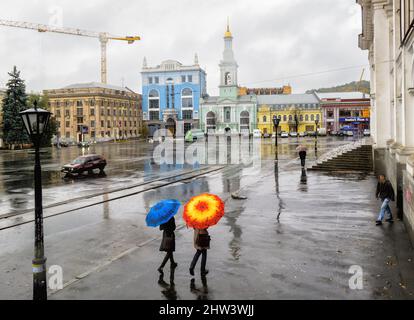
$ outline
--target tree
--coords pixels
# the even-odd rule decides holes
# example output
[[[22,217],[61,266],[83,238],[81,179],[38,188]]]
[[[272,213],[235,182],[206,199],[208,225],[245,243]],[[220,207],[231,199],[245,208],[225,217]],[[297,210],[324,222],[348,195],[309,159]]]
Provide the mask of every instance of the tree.
[[[15,65],[12,72],[8,73],[11,78],[8,80],[6,93],[3,99],[3,135],[4,141],[12,150],[16,144],[21,146],[26,143],[29,143],[30,141],[19,113],[27,109],[27,98],[25,90],[26,88],[24,82],[20,77],[20,70],[19,72]]]
[[[51,117],[49,121],[49,124],[44,133],[41,142],[41,146],[44,147],[51,146],[51,141],[53,137],[57,134],[58,130],[58,126],[56,121],[52,114]],[[38,108],[40,108],[51,111],[49,110],[49,100],[47,95],[34,94],[33,93],[29,95],[27,104],[29,108],[34,108],[34,101],[36,100],[38,104],[37,105]]]

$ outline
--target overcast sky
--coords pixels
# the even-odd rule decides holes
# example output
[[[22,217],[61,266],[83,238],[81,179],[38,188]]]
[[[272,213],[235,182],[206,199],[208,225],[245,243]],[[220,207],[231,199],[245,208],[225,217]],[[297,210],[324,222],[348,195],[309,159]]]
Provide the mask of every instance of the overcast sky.
[[[223,36],[228,15],[233,36],[233,47],[239,67],[238,76],[239,84],[254,87],[292,85],[294,93],[301,93],[308,89],[337,85],[352,81],[359,80],[363,65],[367,65],[367,52],[359,50],[356,39],[361,31],[361,18],[360,7],[352,0],[138,0],[1,0],[0,5],[0,19],[32,22],[44,24],[60,24],[64,26],[96,31],[103,31],[118,35],[140,35],[143,40],[131,45],[117,40],[108,43],[108,83],[118,85],[124,84],[137,92],[141,92],[141,71],[143,56],[147,56],[148,66],[154,66],[167,59],[177,60],[184,64],[193,64],[194,53],[198,53],[200,65],[207,71],[208,94],[216,95],[219,81],[219,64],[223,49]],[[0,26],[0,87],[4,87],[8,78],[7,72],[16,64],[26,82],[28,91],[39,91],[43,89],[58,88],[74,83],[100,81],[100,48],[98,39],[50,33],[39,33],[35,31]],[[367,71],[364,78],[368,80]]]

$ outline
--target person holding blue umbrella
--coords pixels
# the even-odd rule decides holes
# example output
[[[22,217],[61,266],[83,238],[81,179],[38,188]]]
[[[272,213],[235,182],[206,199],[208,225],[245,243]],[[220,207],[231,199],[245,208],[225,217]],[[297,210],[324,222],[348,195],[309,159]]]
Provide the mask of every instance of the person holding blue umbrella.
[[[181,204],[178,200],[162,200],[152,207],[147,215],[146,220],[147,225],[153,227],[159,226],[160,230],[163,231],[163,235],[160,247],[160,251],[167,252],[158,270],[163,275],[163,269],[169,259],[171,263],[171,269],[175,269],[178,264],[174,260],[173,253],[175,250],[175,234],[174,232],[176,228],[175,220],[174,216],[178,211]]]

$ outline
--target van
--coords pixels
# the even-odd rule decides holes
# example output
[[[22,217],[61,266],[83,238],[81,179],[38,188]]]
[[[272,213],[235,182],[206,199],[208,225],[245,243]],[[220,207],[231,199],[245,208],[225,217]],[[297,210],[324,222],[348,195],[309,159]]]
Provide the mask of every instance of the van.
[[[261,131],[258,129],[254,129],[253,132],[253,137],[256,138],[261,138],[262,136]]]

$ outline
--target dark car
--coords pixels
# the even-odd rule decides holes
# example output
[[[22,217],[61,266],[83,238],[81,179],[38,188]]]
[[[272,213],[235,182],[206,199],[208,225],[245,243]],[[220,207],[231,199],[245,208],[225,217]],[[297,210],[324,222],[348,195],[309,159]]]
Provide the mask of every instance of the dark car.
[[[64,165],[61,171],[62,172],[69,175],[76,174],[81,174],[85,172],[92,173],[94,169],[99,169],[102,174],[107,163],[104,157],[99,155],[91,154],[89,155],[81,156],[77,158],[69,164]]]

